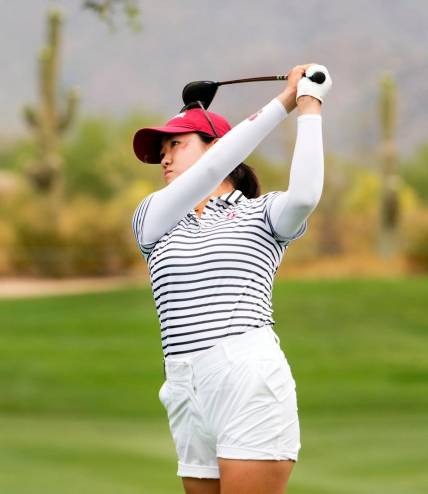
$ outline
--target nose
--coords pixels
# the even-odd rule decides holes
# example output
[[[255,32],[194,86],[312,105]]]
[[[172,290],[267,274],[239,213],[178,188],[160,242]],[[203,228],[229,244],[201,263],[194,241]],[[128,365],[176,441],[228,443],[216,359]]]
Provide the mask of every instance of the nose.
[[[166,152],[161,161],[161,165],[162,165],[164,169],[171,163],[171,158],[168,152]]]

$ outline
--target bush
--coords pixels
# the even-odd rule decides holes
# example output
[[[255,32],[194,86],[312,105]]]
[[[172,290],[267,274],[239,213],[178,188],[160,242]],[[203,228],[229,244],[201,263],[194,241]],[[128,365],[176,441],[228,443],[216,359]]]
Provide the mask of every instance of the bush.
[[[82,195],[74,198],[61,206],[55,204],[54,199],[38,195],[27,188],[20,190],[7,204],[3,201],[1,207],[0,239],[5,241],[0,259],[0,272],[48,277],[99,276],[123,274],[141,259],[140,254],[131,229],[132,214],[139,201],[151,191],[147,182],[139,181],[120,193],[113,199],[105,201]]]
[[[404,179],[417,193],[420,199],[427,204],[428,198],[428,143],[423,143],[410,158],[401,163],[400,168],[400,172]]]
[[[403,250],[408,265],[411,270],[415,272],[428,272],[428,210],[420,209],[407,214],[403,218],[403,223],[401,235],[403,242]]]

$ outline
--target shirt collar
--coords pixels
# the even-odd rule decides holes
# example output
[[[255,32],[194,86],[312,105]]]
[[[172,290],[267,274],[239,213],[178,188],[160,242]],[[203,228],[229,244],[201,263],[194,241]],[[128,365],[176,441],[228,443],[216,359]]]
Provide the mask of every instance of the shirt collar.
[[[242,199],[247,199],[247,198],[242,191],[238,189],[233,189],[235,190],[229,191],[219,196],[213,196],[215,195],[210,196],[210,201],[215,201],[219,200],[224,202],[229,205],[235,204],[239,203]],[[195,210],[191,209],[189,213],[194,216],[196,216]]]
[[[245,198],[246,200],[246,197],[241,190],[237,189],[233,189],[235,190],[227,192],[225,194],[218,196],[211,196],[210,199],[214,198],[215,199],[219,199],[229,204],[235,204]]]

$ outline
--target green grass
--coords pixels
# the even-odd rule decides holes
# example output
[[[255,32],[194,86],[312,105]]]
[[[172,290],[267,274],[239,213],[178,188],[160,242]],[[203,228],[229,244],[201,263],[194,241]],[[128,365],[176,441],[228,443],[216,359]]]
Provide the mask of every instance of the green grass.
[[[7,494],[135,494],[182,493],[181,483],[176,474],[176,458],[164,411],[158,400],[158,390],[163,380],[161,350],[158,323],[150,288],[130,288],[106,293],[0,301],[0,492]],[[428,430],[428,278],[404,280],[276,281],[273,300],[275,327],[297,383],[302,445],[299,460],[290,478],[288,494],[425,494],[427,490]]]

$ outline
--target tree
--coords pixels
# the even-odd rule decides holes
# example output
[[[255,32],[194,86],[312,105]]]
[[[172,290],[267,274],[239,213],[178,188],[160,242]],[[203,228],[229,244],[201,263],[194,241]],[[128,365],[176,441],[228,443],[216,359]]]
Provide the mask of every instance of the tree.
[[[114,15],[118,9],[124,13],[128,20],[130,27],[136,31],[140,30],[141,26],[139,14],[138,0],[83,0],[82,4],[83,8],[91,10],[97,14],[100,18],[108,23],[112,27],[114,26],[113,19]]]

